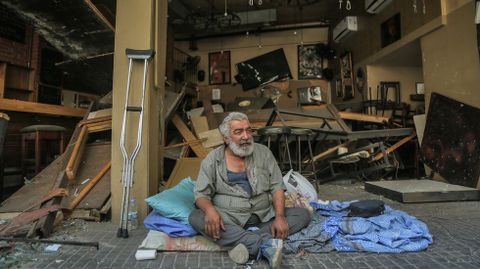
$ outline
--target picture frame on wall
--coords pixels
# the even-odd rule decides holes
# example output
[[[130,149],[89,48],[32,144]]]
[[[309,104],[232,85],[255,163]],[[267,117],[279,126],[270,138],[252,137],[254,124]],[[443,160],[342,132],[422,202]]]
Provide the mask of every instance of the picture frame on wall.
[[[387,46],[400,39],[401,37],[401,18],[400,13],[398,13],[391,17],[381,24],[381,42],[382,48]]]
[[[221,51],[219,52],[213,52],[208,54],[209,66],[209,85],[226,84],[231,84],[230,51]]]
[[[416,82],[416,94],[423,94],[425,93],[424,84],[423,82]]]
[[[317,45],[315,44],[309,45],[297,45],[298,65],[298,79],[322,79],[322,57],[319,56],[316,49]]]
[[[340,73],[342,92],[343,99],[346,100],[354,98],[355,94],[354,87],[353,69],[352,60],[352,56],[351,52],[345,52],[340,58]]]

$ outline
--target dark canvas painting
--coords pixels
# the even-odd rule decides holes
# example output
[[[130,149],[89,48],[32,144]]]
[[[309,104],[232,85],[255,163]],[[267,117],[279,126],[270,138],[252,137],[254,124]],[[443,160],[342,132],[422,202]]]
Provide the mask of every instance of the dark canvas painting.
[[[480,109],[470,106],[436,93],[432,93],[421,150],[421,157],[423,162],[446,179],[449,183],[476,188],[480,175]]]

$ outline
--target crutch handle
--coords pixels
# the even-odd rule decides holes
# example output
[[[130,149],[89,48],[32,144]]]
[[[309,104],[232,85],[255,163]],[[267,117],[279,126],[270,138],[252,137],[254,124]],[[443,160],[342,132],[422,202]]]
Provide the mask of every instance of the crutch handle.
[[[141,112],[143,109],[142,107],[132,106],[127,106],[127,111],[137,112]]]
[[[135,59],[133,60],[142,59],[149,59],[153,57],[155,53],[156,52],[152,49],[146,50],[140,50],[126,48],[126,54],[129,59]]]

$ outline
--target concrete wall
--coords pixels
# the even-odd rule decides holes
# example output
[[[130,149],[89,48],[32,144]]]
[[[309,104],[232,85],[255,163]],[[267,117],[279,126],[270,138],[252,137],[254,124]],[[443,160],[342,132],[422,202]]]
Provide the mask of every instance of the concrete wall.
[[[448,12],[446,25],[421,39],[421,45],[423,56],[423,69],[425,84],[427,107],[430,95],[430,93],[434,91],[473,106],[480,107],[480,94],[478,90],[480,83],[480,72],[479,55],[477,47],[476,32],[476,25],[474,24],[475,8],[474,0],[466,1],[451,1],[444,1],[449,4],[446,7]]]

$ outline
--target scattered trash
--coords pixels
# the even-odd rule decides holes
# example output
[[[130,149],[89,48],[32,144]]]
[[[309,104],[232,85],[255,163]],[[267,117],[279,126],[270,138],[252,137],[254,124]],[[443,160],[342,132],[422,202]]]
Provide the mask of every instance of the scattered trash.
[[[45,249],[45,251],[50,252],[57,252],[61,245],[59,244],[50,244],[52,245],[48,245]]]
[[[65,260],[55,260],[56,263],[61,263]]]
[[[136,260],[144,260],[155,259],[156,257],[156,249],[140,249],[136,251],[135,256]]]
[[[90,181],[92,179],[88,178],[86,179],[83,181],[82,181],[80,185],[82,185]]]
[[[76,188],[73,195],[75,197],[79,196],[78,195],[78,188]]]

